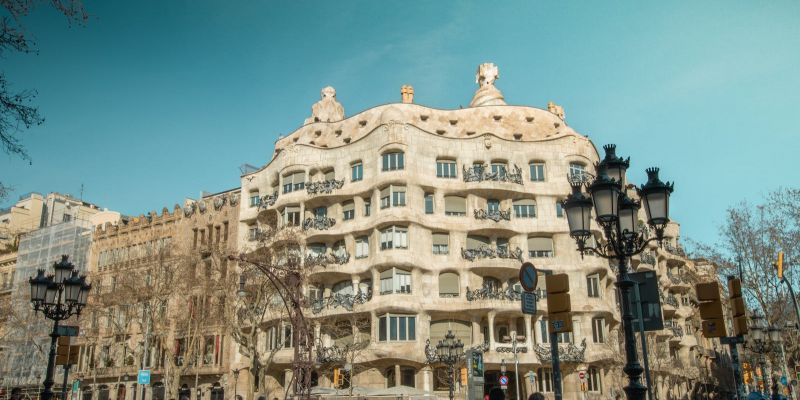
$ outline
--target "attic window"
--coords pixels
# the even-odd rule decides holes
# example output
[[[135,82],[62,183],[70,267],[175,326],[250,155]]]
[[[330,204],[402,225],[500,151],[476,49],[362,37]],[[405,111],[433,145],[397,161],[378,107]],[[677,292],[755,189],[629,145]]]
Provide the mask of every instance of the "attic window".
[[[556,122],[555,124],[554,122],[554,127],[557,128],[561,127],[560,126],[560,123]]]
[[[440,135],[444,135],[445,134],[445,130],[441,129],[437,130],[436,129],[436,133]]]
[[[314,133],[316,134],[314,135],[318,137],[321,136],[322,132],[321,130],[316,130]]]
[[[527,122],[532,122],[534,121],[534,117],[530,116],[529,116],[525,118]]]
[[[473,131],[468,131],[466,132],[467,136],[471,136],[475,134],[477,132]]]
[[[494,115],[493,118],[496,121],[500,121],[502,118],[502,116],[498,115]]]
[[[336,136],[340,136],[342,134],[342,130],[340,129],[339,129],[335,130],[335,132]]]
[[[429,117],[428,115],[420,115],[420,119],[423,121],[427,121]]]
[[[315,143],[313,140],[308,143],[311,145],[315,145]]]
[[[349,138],[345,138],[343,139],[344,143],[349,143],[351,142],[351,138],[347,137]]]
[[[296,138],[293,138],[293,142],[297,143],[295,142],[297,142],[299,138],[298,137],[294,137]]]
[[[360,126],[364,127],[366,125],[367,121],[366,120],[362,120],[360,121],[359,122]]]
[[[516,141],[520,141],[522,137],[522,134],[520,133],[515,133],[513,136]]]
[[[450,125],[455,126],[457,124],[458,120],[449,120]]]

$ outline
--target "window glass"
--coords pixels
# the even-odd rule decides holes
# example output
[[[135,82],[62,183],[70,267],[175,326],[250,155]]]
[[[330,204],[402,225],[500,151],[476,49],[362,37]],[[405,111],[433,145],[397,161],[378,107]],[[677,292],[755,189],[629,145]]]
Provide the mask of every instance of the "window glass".
[[[432,253],[440,255],[449,254],[449,233],[432,233]]]
[[[521,200],[517,200],[513,202],[514,216],[516,218],[536,218],[536,204],[534,200],[530,199],[523,199]]]
[[[594,318],[592,321],[592,334],[594,343],[605,343],[605,318]]]
[[[553,383],[552,370],[549,368],[539,368],[537,371],[537,378],[538,388],[539,392],[545,393],[549,393],[553,391]]]
[[[409,387],[415,387],[415,369],[411,367],[401,367],[401,385]]]
[[[562,218],[564,217],[564,213],[562,204],[560,201],[556,201],[556,215],[558,218]]]
[[[250,207],[255,207],[259,206],[260,202],[260,198],[258,190],[253,192],[250,192],[249,203]]]
[[[300,206],[288,206],[284,209],[283,218],[285,224],[292,226],[296,226],[300,225]]]
[[[586,375],[587,381],[587,390],[591,392],[602,392],[601,375],[600,370],[595,367],[589,367]]]
[[[379,340],[384,341],[388,340],[395,341],[399,340],[404,341],[413,341],[416,339],[415,328],[416,317],[407,315],[384,315],[379,318]]]
[[[529,237],[528,240],[529,257],[533,258],[546,257],[553,257],[553,242],[552,238],[546,237]]]
[[[544,163],[540,162],[533,162],[529,164],[530,168],[530,180],[536,182],[540,182],[545,180],[544,169]]]
[[[370,216],[371,210],[371,202],[370,198],[365,198],[364,201],[364,216]]]
[[[354,219],[355,215],[355,209],[354,202],[351,200],[343,203],[342,210],[343,208],[343,220],[350,220]]]
[[[434,198],[433,194],[429,193],[426,193],[424,199],[425,213],[428,214],[433,214],[434,212]]]
[[[599,274],[594,274],[587,276],[587,285],[588,297],[595,298],[601,297],[600,296]]]
[[[356,239],[356,243],[355,250],[356,253],[355,258],[363,258],[368,257],[369,253],[369,240],[367,236],[363,236]]]
[[[382,155],[382,170],[385,171],[401,170],[404,169],[404,152],[392,152],[390,153],[386,153]]]
[[[457,176],[456,162],[451,160],[437,160],[437,177],[442,178],[456,178]]]
[[[408,239],[407,237],[408,231],[406,227],[392,226],[385,229],[380,232],[381,246],[381,250],[401,248],[408,248]]]
[[[491,199],[487,200],[487,211],[492,212],[498,212],[500,207],[500,201],[496,199]]]
[[[351,167],[351,182],[354,182],[359,181],[363,179],[363,163],[359,162],[354,164]]]
[[[490,241],[488,237],[475,235],[468,235],[467,240],[467,249],[473,250],[478,249],[485,245],[489,245]]]
[[[585,167],[583,164],[575,162],[571,162],[569,166],[570,174],[571,177],[582,178],[585,176],[586,170],[585,172]]]

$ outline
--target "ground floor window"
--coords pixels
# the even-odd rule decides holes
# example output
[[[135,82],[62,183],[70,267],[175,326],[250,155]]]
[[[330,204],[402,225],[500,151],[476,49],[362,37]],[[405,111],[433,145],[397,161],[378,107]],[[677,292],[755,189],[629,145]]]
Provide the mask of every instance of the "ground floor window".
[[[601,373],[599,369],[595,367],[589,367],[586,374],[587,382],[587,390],[591,392],[602,392]]]
[[[544,393],[548,393],[553,391],[552,370],[549,368],[539,368],[537,371],[537,378],[538,390]]]

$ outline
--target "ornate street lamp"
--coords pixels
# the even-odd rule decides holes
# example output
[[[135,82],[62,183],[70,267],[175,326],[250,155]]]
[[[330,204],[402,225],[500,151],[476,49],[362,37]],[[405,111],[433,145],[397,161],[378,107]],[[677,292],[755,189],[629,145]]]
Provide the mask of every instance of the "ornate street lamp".
[[[562,204],[567,216],[571,236],[576,240],[579,252],[591,251],[603,258],[617,260],[618,272],[616,286],[620,289],[622,318],[625,337],[626,363],[624,370],[630,379],[625,391],[629,400],[643,400],[647,389],[641,382],[643,367],[639,364],[632,322],[634,317],[630,306],[631,292],[636,283],[628,275],[628,261],[631,256],[641,253],[650,242],[657,241],[661,245],[665,228],[669,221],[669,197],[673,190],[673,183],[663,183],[658,176],[658,168],[647,168],[648,181],[636,190],[641,201],[627,197],[625,173],[629,166],[629,160],[617,156],[615,144],[604,145],[605,157],[596,167],[597,176],[589,182],[588,174],[568,177],[573,191]],[[591,233],[592,214],[604,234],[605,243],[587,247]],[[644,203],[648,225],[655,230],[655,236],[648,238],[645,232],[638,227],[638,215],[641,203]],[[589,193],[584,195],[583,188]]]
[[[31,286],[31,302],[35,311],[41,312],[46,318],[54,321],[51,337],[51,345],[43,390],[41,394],[41,400],[51,400],[53,396],[52,387],[54,383],[53,378],[55,367],[55,359],[57,343],[59,322],[67,319],[74,315],[78,316],[86,305],[91,285],[86,282],[86,277],[74,270],[74,265],[68,261],[68,255],[63,255],[60,262],[53,264],[54,275],[45,275],[45,269],[39,269],[36,276],[28,279]]]
[[[448,380],[449,396],[450,400],[454,399],[454,366],[464,358],[464,345],[460,339],[456,340],[455,335],[449,330],[445,336],[444,340],[440,340],[435,347],[435,349],[431,348],[430,339],[426,341],[425,352],[428,363],[440,362],[448,366]]]

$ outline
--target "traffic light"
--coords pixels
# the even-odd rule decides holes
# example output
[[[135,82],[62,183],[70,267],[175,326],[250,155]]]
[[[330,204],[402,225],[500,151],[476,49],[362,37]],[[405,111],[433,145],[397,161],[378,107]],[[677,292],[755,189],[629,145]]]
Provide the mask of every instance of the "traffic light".
[[[748,333],[746,310],[744,300],[742,296],[741,281],[740,279],[733,277],[729,277],[728,282],[729,296],[732,318],[734,334],[736,336],[741,336]]]
[[[70,337],[66,336],[61,336],[57,338],[56,357],[55,365],[65,365],[69,363],[70,341]]]
[[[784,254],[782,251],[778,253],[778,257],[777,261],[775,265],[776,266],[777,274],[779,280],[783,280],[783,262]]]
[[[569,280],[567,274],[552,274],[546,276],[547,308],[548,306],[548,333],[555,333],[570,332],[573,331],[571,313],[571,304],[569,292]]]
[[[462,386],[466,386],[468,383],[468,376],[467,369],[466,367],[462,367],[460,370],[460,378],[461,384]]]
[[[715,280],[714,282],[700,283],[695,286],[698,299],[700,302],[699,306],[700,316],[702,320],[702,331],[704,336],[708,338],[723,337],[727,336],[718,284]]]
[[[333,382],[334,388],[337,388],[341,386],[342,375],[341,372],[340,368],[334,368],[333,373]]]

